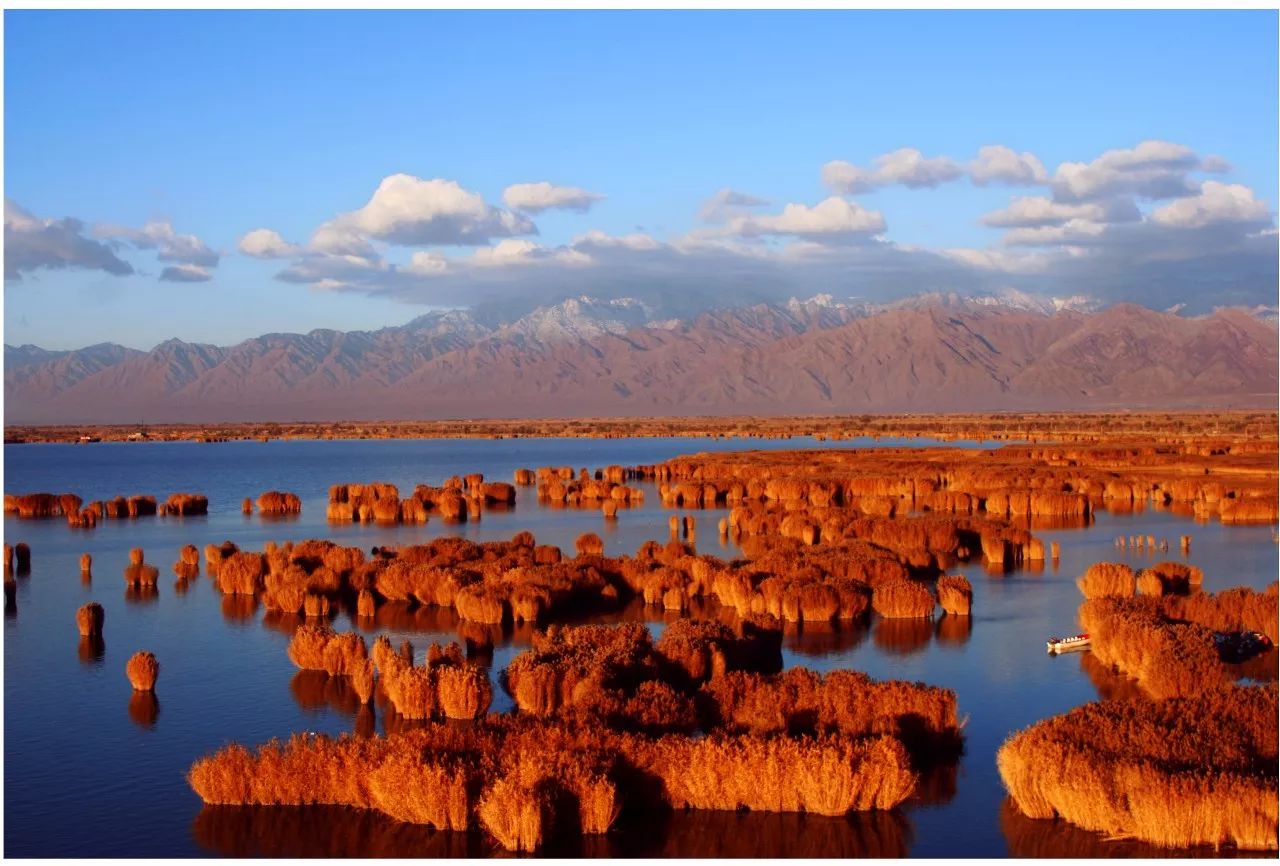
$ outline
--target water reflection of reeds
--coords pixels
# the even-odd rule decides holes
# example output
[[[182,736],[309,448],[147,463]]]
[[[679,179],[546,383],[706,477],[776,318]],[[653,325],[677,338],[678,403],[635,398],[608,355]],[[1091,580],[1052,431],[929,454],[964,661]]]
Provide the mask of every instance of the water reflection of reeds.
[[[345,716],[355,716],[362,705],[347,676],[331,676],[323,671],[300,670],[290,680],[290,692],[300,708],[313,711],[331,708]]]
[[[255,618],[259,601],[256,596],[241,594],[227,594],[222,597],[221,604],[221,610],[223,618],[234,623],[244,623]]]
[[[157,586],[149,584],[132,584],[125,587],[125,602],[132,605],[147,605],[156,603],[159,599],[159,591]]]
[[[624,814],[610,833],[602,836],[567,836],[553,840],[540,854],[552,857],[827,858],[903,857],[909,849],[912,832],[908,820],[897,811],[862,812],[839,818],[791,813],[693,811]],[[332,806],[282,807],[204,806],[190,828],[196,842],[207,852],[227,857],[317,857],[476,858],[497,853],[484,832],[449,832],[398,822],[377,812]]]
[[[1182,849],[1158,847],[1138,840],[1121,838],[1109,838],[1081,828],[1060,819],[1031,819],[1022,814],[1010,799],[1006,798],[1000,808],[1000,826],[1007,843],[1009,856],[1017,858],[1141,858],[1148,859],[1222,857],[1275,857],[1264,852],[1241,852],[1231,848],[1214,849],[1210,848]]]
[[[935,634],[940,645],[955,647],[961,647],[969,641],[973,630],[973,618],[969,616],[961,616],[948,614],[936,619],[937,624]]]
[[[399,822],[377,812],[335,806],[263,807],[204,806],[196,817],[191,832],[197,843],[207,851],[225,857],[343,858],[347,857],[376,858],[464,858],[481,856],[490,850],[480,834],[437,831],[425,826]]]
[[[135,690],[131,695],[128,706],[128,714],[133,723],[144,728],[150,728],[154,727],[160,713],[160,703],[153,691],[141,691]]]
[[[845,652],[856,648],[866,639],[869,629],[865,620],[838,623],[826,622],[788,623],[784,624],[783,639],[784,647],[799,654],[814,657],[822,657],[829,654]],[[762,672],[772,672],[772,668],[765,668]],[[778,670],[781,664],[780,658]]]
[[[91,665],[101,664],[105,654],[105,642],[99,634],[94,636],[81,636],[78,645],[78,657],[81,663]]]
[[[1087,676],[1097,691],[1101,700],[1143,700],[1149,697],[1136,681],[1115,670],[1113,666],[1101,661],[1090,651],[1078,653],[1080,668]]]
[[[934,619],[922,617],[904,618],[893,618],[877,617],[873,630],[873,641],[877,647],[888,653],[896,655],[910,655],[925,649],[934,633]]]

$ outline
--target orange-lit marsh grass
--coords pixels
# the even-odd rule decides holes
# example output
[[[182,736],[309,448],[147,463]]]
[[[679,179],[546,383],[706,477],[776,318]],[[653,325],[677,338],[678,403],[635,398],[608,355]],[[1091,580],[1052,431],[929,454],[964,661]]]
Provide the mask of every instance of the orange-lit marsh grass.
[[[1084,601],[1079,610],[1080,625],[1090,634],[1092,654],[1100,661],[1137,680],[1144,690],[1154,698],[1185,697],[1229,682],[1233,675],[1223,663],[1215,642],[1214,632],[1260,631],[1274,640],[1277,632],[1277,583],[1273,583],[1262,593],[1241,587],[1214,594],[1125,598],[1095,598]]]
[[[1112,701],[1090,704],[1038,723],[1012,736],[1000,749],[996,759],[1003,781],[1020,810],[1033,819],[1058,817],[1089,830],[1144,840],[1163,847],[1230,846],[1252,850],[1274,850],[1277,846],[1277,688],[1271,687],[1232,687],[1208,691],[1197,697],[1154,701]]]
[[[136,691],[152,691],[157,680],[160,666],[156,658],[152,653],[145,651],[139,651],[130,658],[126,665],[126,674],[131,684]]]
[[[77,609],[76,618],[79,634],[83,637],[101,637],[105,616],[104,608],[98,602],[90,602]]]
[[[281,805],[330,804],[376,809],[402,820],[444,828],[485,827],[504,847],[533,851],[558,830],[571,829],[590,834],[606,832],[625,801],[648,807],[798,811],[840,816],[854,810],[891,809],[909,796],[916,782],[904,748],[894,737],[860,739],[837,735],[797,738],[715,734],[700,738],[672,735],[655,738],[514,717],[493,717],[468,728],[437,724],[383,738],[295,736],[286,743],[272,741],[254,753],[234,744],[193,764],[187,779],[205,803]]]

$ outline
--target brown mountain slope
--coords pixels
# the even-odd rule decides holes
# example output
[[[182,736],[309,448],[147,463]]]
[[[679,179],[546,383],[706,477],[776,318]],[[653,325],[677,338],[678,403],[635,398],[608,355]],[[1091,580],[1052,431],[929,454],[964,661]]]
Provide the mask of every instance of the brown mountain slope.
[[[10,423],[340,419],[752,413],[943,411],[1221,406],[1276,406],[1278,338],[1274,327],[1232,310],[1192,319],[1124,304],[1098,313],[1061,312],[1051,316],[1009,308],[932,306],[892,309],[868,315],[798,317],[784,310],[759,307],[702,315],[692,322],[546,340],[527,332],[478,328],[392,329],[369,333],[319,331],[306,335],[269,335],[226,349],[172,342],[63,381],[36,360],[17,377],[6,376],[6,417]]]

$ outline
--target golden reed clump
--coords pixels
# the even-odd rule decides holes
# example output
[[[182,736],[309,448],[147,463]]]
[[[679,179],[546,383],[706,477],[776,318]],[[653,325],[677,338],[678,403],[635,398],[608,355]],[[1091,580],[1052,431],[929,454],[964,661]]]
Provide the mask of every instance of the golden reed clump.
[[[1091,638],[1091,652],[1100,662],[1113,666],[1136,680],[1148,694],[1157,699],[1195,695],[1206,689],[1225,684],[1230,678],[1220,660],[1211,630],[1197,623],[1169,621],[1160,614],[1159,599],[1148,597],[1134,598],[1098,598],[1086,600],[1079,609],[1079,622]]]
[[[1135,575],[1131,567],[1125,564],[1100,562],[1091,565],[1077,581],[1077,585],[1086,599],[1106,597],[1130,597],[1134,595],[1136,587]]]
[[[887,618],[903,618],[932,617],[936,601],[926,585],[910,580],[902,580],[889,582],[875,587],[872,593],[872,608],[879,616]]]
[[[911,746],[926,750],[953,749],[959,740],[955,693],[951,690],[897,681],[878,682],[859,672],[836,670],[823,676],[799,667],[774,675],[732,671],[703,685],[701,693],[717,727],[760,734],[803,731],[816,732],[831,731],[853,736],[892,734],[911,740]]]
[[[160,667],[156,658],[152,653],[145,651],[139,651],[130,657],[126,665],[126,674],[135,691],[152,691],[157,680]]]
[[[79,560],[80,570],[82,575],[89,574],[92,569],[92,556],[88,553],[82,553]]]
[[[83,637],[101,637],[105,618],[105,611],[98,602],[91,602],[82,606],[77,610],[76,619],[79,634]]]
[[[266,515],[278,515],[299,514],[301,510],[301,500],[297,495],[289,492],[275,491],[266,491],[259,496],[256,503],[259,513]]]
[[[1091,650],[1098,661],[1134,678],[1147,693],[1156,698],[1192,696],[1231,681],[1233,674],[1224,664],[1215,641],[1215,634],[1255,631],[1268,635],[1274,644],[1277,627],[1277,583],[1273,583],[1262,593],[1241,587],[1215,594],[1201,593],[1154,597],[1089,599],[1080,606],[1079,621],[1091,637]]]
[[[377,810],[405,821],[458,830],[482,827],[509,850],[536,851],[560,829],[596,835],[607,831],[628,800],[641,809],[678,808],[807,812],[841,816],[853,810],[891,809],[909,796],[917,783],[904,747],[892,737],[857,739],[841,736],[765,738],[719,734],[698,738],[676,735],[653,738],[619,733],[599,726],[574,726],[505,715],[462,728],[438,723],[381,738],[296,735],[286,743],[272,741],[254,753],[234,744],[194,763],[187,781],[206,803],[281,805],[329,804]]]
[[[338,633],[323,625],[302,625],[295,632],[287,651],[291,661],[300,669],[324,671],[330,675],[349,675],[355,672],[369,655],[363,638],[354,632]]]
[[[972,587],[968,580],[962,575],[945,575],[938,578],[936,589],[939,604],[947,614],[965,616],[970,615],[972,602]]]
[[[1277,691],[1275,684],[1265,687],[1230,687],[1207,691],[1197,697],[1152,701],[1108,701],[1087,705],[1040,722],[1010,737],[997,753],[997,764],[1005,785],[1020,811],[1031,818],[1059,818],[1106,835],[1137,838],[1163,847],[1232,846],[1245,850],[1277,849],[1276,740]]]

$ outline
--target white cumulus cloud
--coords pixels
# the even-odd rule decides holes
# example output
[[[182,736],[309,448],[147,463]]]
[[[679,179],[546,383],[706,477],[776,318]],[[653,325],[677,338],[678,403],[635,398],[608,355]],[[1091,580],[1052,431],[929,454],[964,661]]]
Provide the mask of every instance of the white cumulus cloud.
[[[1018,153],[1005,145],[988,145],[980,148],[977,156],[968,166],[970,176],[974,183],[981,185],[1000,183],[1012,185],[1035,185],[1047,182],[1048,176],[1043,165],[1035,155],[1029,152]]]
[[[587,212],[596,202],[606,198],[601,194],[592,192],[576,187],[558,186],[545,182],[512,184],[503,191],[503,200],[509,208],[535,213],[550,209],[561,209],[579,212]]]
[[[1222,223],[1255,223],[1269,220],[1269,211],[1266,202],[1258,199],[1250,188],[1237,184],[1227,184],[1216,181],[1205,181],[1197,195],[1176,200],[1152,212],[1152,219],[1161,224],[1172,227],[1199,228]]]
[[[831,161],[822,167],[822,181],[837,193],[850,194],[870,191],[887,185],[901,185],[910,188],[922,188],[935,187],[963,176],[963,167],[948,157],[927,158],[918,149],[902,148],[876,158],[874,168],[862,168],[841,160]]]
[[[457,182],[438,178],[426,180],[407,174],[395,174],[384,178],[367,203],[358,210],[343,214],[320,227],[312,241],[313,246],[328,252],[351,251],[359,239],[374,239],[407,246],[446,245],[484,245],[493,239],[536,233],[536,225],[525,216],[489,205],[480,194],[464,189]]]
[[[242,236],[238,245],[239,250],[244,254],[252,257],[267,259],[290,258],[300,253],[301,248],[296,245],[286,242],[279,233],[273,230],[264,228],[251,231]]]
[[[742,216],[732,219],[727,225],[727,233],[747,237],[770,236],[790,236],[813,239],[877,234],[885,230],[886,225],[883,214],[837,196],[832,196],[811,207],[803,204],[788,203],[780,214]]]

